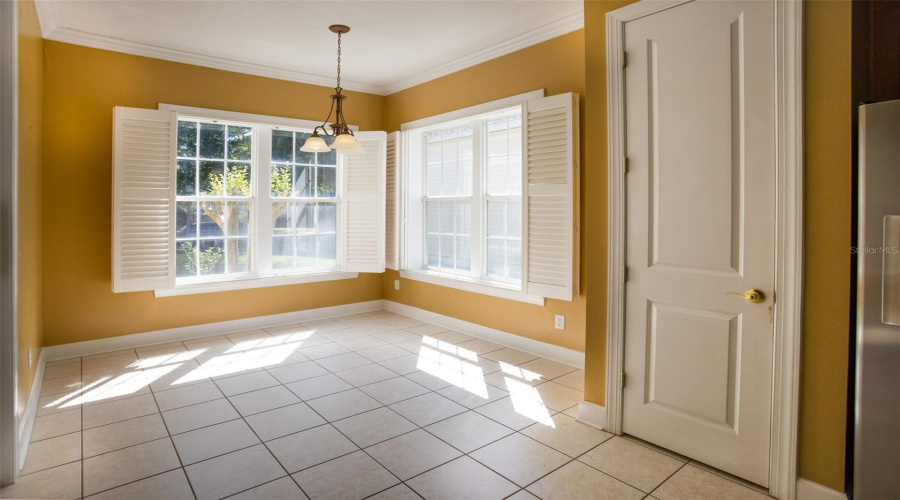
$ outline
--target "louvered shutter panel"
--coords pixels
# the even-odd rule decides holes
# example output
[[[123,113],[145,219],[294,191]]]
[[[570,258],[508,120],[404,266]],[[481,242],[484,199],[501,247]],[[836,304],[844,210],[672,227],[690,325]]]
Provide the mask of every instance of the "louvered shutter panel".
[[[578,294],[579,252],[578,216],[579,212],[578,163],[579,141],[578,116],[578,94],[569,93],[527,101],[523,107],[523,122],[524,232],[525,242],[524,290],[530,295],[572,301]]]
[[[342,270],[350,272],[367,272],[380,273],[385,271],[385,191],[386,145],[387,134],[383,132],[357,132],[356,137],[365,153],[350,155],[341,155],[343,194],[342,220],[343,254]]]
[[[402,147],[400,132],[394,132],[387,135],[386,155],[385,200],[385,267],[394,270],[399,270],[399,251],[400,217],[399,192],[401,167],[400,162]]]
[[[113,205],[112,272],[113,292],[127,292],[165,289],[174,286],[175,274],[174,240],[175,236],[175,172],[177,113],[173,111],[115,107],[114,111],[113,134]]]

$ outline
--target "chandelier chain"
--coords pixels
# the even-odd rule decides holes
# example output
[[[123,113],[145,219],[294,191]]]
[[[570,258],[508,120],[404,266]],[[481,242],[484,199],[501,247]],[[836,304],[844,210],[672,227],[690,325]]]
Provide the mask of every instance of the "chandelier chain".
[[[337,62],[337,88],[341,88],[340,79],[341,81],[341,34],[339,31],[338,36]]]

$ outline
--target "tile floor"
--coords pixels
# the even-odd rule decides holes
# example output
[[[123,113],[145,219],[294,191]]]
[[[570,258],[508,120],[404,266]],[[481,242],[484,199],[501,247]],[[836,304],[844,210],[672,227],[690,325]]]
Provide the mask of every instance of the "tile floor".
[[[577,406],[583,397],[583,372],[549,360],[389,312],[379,312],[163,344],[48,363],[27,458],[19,482],[0,491],[1,498],[276,498],[407,499],[426,498],[603,499],[767,498],[761,493],[702,465],[628,437],[618,437],[577,422]]]

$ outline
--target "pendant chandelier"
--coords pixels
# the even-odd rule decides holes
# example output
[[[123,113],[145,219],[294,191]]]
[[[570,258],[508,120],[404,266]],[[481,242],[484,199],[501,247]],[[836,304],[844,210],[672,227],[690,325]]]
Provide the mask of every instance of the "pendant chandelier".
[[[347,124],[343,114],[342,104],[347,97],[342,94],[341,81],[341,35],[350,32],[350,27],[342,25],[333,25],[328,28],[338,35],[337,56],[337,81],[334,94],[330,96],[332,100],[331,110],[322,125],[315,128],[312,136],[308,138],[300,150],[304,152],[315,153],[329,152],[333,149],[342,154],[352,154],[365,153]],[[320,135],[320,130],[322,135],[335,138],[330,147]],[[333,114],[335,122],[329,124]],[[330,131],[325,128],[329,125]]]

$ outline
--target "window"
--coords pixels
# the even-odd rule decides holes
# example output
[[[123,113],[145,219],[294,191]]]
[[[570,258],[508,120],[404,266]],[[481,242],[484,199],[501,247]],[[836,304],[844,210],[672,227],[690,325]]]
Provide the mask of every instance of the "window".
[[[397,183],[403,221],[399,265],[402,277],[533,303],[543,303],[543,297],[570,300],[577,296],[578,250],[577,240],[578,196],[577,152],[578,148],[577,95],[568,93],[543,99],[542,90],[404,124],[401,135],[391,139],[402,146],[401,163],[387,169],[396,168],[404,179]]]
[[[384,272],[385,162],[386,133],[382,132],[356,132],[365,154],[346,156],[335,153],[303,153],[300,149],[316,122],[161,105],[161,110],[115,108],[113,192],[114,201],[113,272],[114,291],[156,290],[158,296],[355,277],[356,272]],[[345,222],[344,205],[360,215],[353,221]]]

